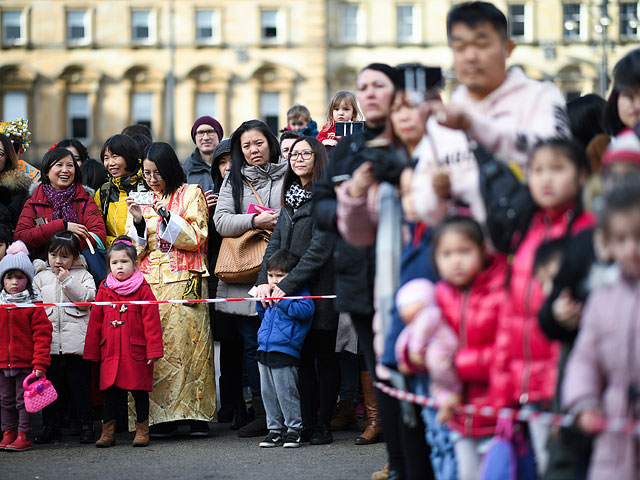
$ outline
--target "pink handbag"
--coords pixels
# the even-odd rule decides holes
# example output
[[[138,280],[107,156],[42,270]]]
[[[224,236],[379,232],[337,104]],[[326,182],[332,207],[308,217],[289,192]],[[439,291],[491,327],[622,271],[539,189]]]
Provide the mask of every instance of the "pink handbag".
[[[36,381],[30,384],[28,383],[31,379],[36,378],[35,372],[33,372],[25,378],[23,382],[25,408],[28,412],[33,413],[37,412],[52,403],[57,399],[58,395],[51,382],[44,377],[40,378]]]

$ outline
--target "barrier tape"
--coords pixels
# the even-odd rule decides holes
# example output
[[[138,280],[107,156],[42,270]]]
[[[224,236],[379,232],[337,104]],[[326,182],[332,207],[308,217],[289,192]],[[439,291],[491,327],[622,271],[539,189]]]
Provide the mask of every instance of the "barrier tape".
[[[547,425],[561,427],[569,427],[575,424],[576,416],[572,414],[560,414],[530,410],[521,410],[509,408],[498,409],[492,406],[485,406],[479,407],[472,405],[464,405],[457,408],[459,412],[471,417],[478,416],[493,418],[507,417],[524,422],[535,422]],[[425,407],[438,408],[438,404],[433,398],[397,389],[380,382],[375,382],[374,386],[386,394],[399,400]],[[605,418],[601,432],[620,433],[631,435],[640,436],[640,421],[632,419],[620,418]]]
[[[164,304],[212,303],[235,302],[248,301],[257,302],[263,300],[289,300],[312,299],[335,299],[337,295],[320,295],[316,296],[300,296],[274,297],[256,298],[258,297],[237,298],[191,299],[169,300],[140,300],[107,302],[103,301],[81,302],[39,303],[1,304],[0,308],[19,308],[50,307],[90,306],[97,305],[101,306],[122,305],[141,305]]]

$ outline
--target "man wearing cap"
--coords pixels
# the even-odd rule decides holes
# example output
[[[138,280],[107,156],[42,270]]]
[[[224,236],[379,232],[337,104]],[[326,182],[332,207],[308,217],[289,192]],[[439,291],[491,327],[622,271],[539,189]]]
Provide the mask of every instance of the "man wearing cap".
[[[221,125],[217,120],[210,116],[202,116],[197,119],[193,125],[191,131],[191,136],[196,146],[191,155],[187,158],[183,164],[183,168],[188,184],[199,184],[206,191],[208,186],[212,184],[211,169],[215,150],[218,144],[223,137],[223,129]]]

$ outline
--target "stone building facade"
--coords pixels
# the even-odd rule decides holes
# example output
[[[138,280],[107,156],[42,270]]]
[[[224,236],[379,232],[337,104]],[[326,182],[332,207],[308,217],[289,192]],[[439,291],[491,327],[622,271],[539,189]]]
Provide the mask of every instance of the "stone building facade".
[[[36,162],[51,144],[62,138],[73,136],[82,139],[96,156],[104,139],[131,123],[149,123],[157,139],[166,140],[174,137],[179,156],[184,159],[193,147],[189,133],[192,122],[199,115],[212,114],[221,121],[228,135],[245,119],[262,118],[275,128],[286,125],[286,111],[294,102],[307,105],[320,126],[325,122],[327,100],[336,89],[353,89],[356,72],[369,62],[378,61],[394,64],[415,61],[440,66],[449,73],[445,97],[456,84],[450,72],[451,58],[446,39],[446,14],[454,2],[447,0],[332,0],[307,2],[282,0],[3,0],[0,4],[0,110],[4,121],[21,115],[29,118],[33,142],[25,158]],[[638,2],[608,2],[605,17],[601,1],[518,0],[495,2],[509,16],[511,33],[517,45],[510,64],[522,66],[531,77],[555,81],[569,98],[598,90],[603,51],[602,32],[606,33],[605,47],[609,72],[616,60],[638,45]],[[169,111],[167,87],[173,71],[173,109]]]

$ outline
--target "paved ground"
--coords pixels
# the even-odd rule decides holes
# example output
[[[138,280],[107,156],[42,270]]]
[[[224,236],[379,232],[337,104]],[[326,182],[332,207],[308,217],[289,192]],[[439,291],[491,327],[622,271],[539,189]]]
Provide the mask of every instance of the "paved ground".
[[[239,439],[229,428],[229,424],[211,424],[211,434],[209,438],[191,439],[183,429],[173,438],[161,440],[153,440],[148,448],[134,448],[130,446],[134,433],[117,434],[117,446],[107,449],[98,449],[90,445],[79,445],[77,436],[65,436],[65,442],[51,445],[35,445],[33,450],[20,453],[0,452],[0,480],[53,479],[158,479],[213,479],[220,480],[243,479],[285,480],[324,479],[365,480],[370,478],[371,473],[384,465],[386,456],[383,444],[368,446],[355,446],[353,441],[358,432],[334,432],[334,444],[314,447],[304,443],[300,449],[286,449],[282,448],[262,449],[257,446],[260,439]]]

